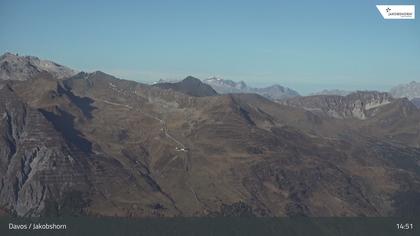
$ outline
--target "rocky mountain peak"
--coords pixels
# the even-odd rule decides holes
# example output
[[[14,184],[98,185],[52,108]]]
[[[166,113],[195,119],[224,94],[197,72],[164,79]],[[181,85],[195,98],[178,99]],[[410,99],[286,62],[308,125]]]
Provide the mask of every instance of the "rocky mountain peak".
[[[378,100],[389,100],[393,99],[391,95],[390,94],[386,92],[372,91],[356,91],[345,96],[345,97],[349,97],[351,99],[359,99],[365,102],[368,102]]]
[[[345,96],[333,95],[318,95],[294,98],[281,102],[284,104],[303,108],[310,111],[335,118],[343,119],[344,118],[350,118],[365,119],[375,114],[375,109],[383,106],[389,104],[395,100],[392,97],[389,93],[373,91],[358,91]]]
[[[183,80],[179,82],[172,83],[168,82],[164,83],[159,83],[152,85],[163,89],[169,89],[186,94],[191,96],[198,97],[212,96],[217,95],[217,92],[210,86],[204,83],[200,80],[192,76],[188,76]]]
[[[22,81],[34,78],[37,75],[42,72],[46,72],[50,73],[54,77],[60,79],[66,78],[71,76],[77,73],[76,71],[64,66],[58,64],[54,62],[46,60],[42,60],[37,57],[31,56],[21,56],[7,52],[0,57],[0,80],[18,80]]]
[[[399,85],[391,89],[390,92],[391,95],[396,98],[400,98],[405,97],[411,100],[414,98],[420,98],[420,82],[412,81],[410,83],[404,84]]]
[[[246,89],[247,87],[246,83],[243,81],[237,82],[230,80],[220,78],[216,77],[211,77],[207,79],[202,80],[204,81],[203,82],[208,84],[212,86],[223,86],[227,88],[238,89]]]
[[[199,79],[192,76],[187,76],[186,78],[181,81],[181,82],[186,83],[201,84],[202,84],[201,80],[199,80]]]

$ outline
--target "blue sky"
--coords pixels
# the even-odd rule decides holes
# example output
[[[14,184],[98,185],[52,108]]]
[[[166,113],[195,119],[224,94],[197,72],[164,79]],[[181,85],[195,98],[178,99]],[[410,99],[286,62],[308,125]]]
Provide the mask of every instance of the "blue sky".
[[[383,20],[376,8],[375,4],[416,4],[416,1],[325,0],[313,1],[227,1],[183,1],[141,0],[137,1],[19,0],[12,1],[0,0],[0,54],[8,51],[52,60],[79,70],[89,71],[100,70],[123,78],[145,82],[155,81],[161,78],[178,79],[191,75],[204,78],[214,75],[233,80],[243,80],[253,86],[263,86],[276,83],[290,87],[304,94],[324,89],[367,89],[386,90],[395,85],[415,80],[420,81],[420,20]]]

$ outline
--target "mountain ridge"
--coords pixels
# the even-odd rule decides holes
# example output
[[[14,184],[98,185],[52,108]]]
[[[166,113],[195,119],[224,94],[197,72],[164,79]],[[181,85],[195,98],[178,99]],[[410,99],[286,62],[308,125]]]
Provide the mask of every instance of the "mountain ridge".
[[[354,117],[360,119],[364,119],[368,116],[367,112],[372,109],[391,103],[393,99],[388,93],[373,91],[356,91],[345,96],[335,95],[316,95],[304,97],[300,97],[289,99],[284,101],[283,104],[300,107],[309,110],[315,111],[317,110],[325,115],[334,117],[335,118],[343,118]]]
[[[175,91],[181,92],[191,96],[200,97],[209,96],[213,96],[217,95],[217,92],[210,86],[204,83],[200,80],[192,76],[189,76],[179,82],[167,83],[157,83],[152,86],[158,87],[164,89],[171,89]]]
[[[418,127],[420,112],[406,99],[390,98],[388,94],[360,92],[345,98],[338,96],[320,96],[311,103],[304,98],[292,104],[280,104],[257,94],[220,94],[216,96],[192,96],[187,93],[117,78],[101,72],[87,73],[82,72],[68,78],[60,79],[45,71],[27,80],[0,80],[0,148],[0,179],[4,185],[0,185],[0,208],[19,216],[59,216],[74,215],[132,217],[164,217],[257,216],[419,216],[420,212],[417,204],[420,198],[420,137]],[[342,116],[338,117],[302,108],[302,104],[321,104],[320,108],[334,109]],[[355,107],[364,114],[363,120],[352,112]]]
[[[19,80],[26,80],[30,79],[34,77],[38,74],[44,71],[50,73],[55,77],[61,79],[72,76],[72,75],[76,74],[76,71],[64,66],[58,64],[54,62],[46,60],[42,60],[37,57],[31,56],[20,56],[7,52],[0,57],[0,80],[8,80],[12,79]]]
[[[299,96],[299,93],[289,88],[276,84],[263,88],[258,88],[248,87],[244,81],[235,82],[231,80],[226,80],[219,78],[211,77],[202,81],[207,84],[208,84],[214,88],[217,92],[221,94],[232,93],[254,93],[259,94],[269,99],[274,100],[280,100],[292,97]]]

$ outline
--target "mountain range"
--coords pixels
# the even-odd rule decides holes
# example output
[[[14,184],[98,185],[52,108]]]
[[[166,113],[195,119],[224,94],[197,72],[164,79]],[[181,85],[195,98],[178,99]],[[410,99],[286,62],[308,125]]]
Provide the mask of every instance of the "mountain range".
[[[243,81],[236,82],[232,80],[228,80],[215,77],[212,77],[202,80],[203,84],[211,87],[216,93],[221,94],[251,93],[260,95],[274,101],[287,99],[293,97],[300,96],[298,92],[289,88],[276,84],[266,87],[262,88],[258,88],[250,87]],[[154,86],[165,87],[171,87],[170,83],[171,84],[178,84],[183,81],[173,80],[164,80],[162,79],[153,84]],[[190,79],[195,77],[189,76]]]
[[[401,98],[405,97],[411,100],[416,106],[420,107],[420,102],[419,104],[420,96],[420,83],[416,82],[417,81],[413,81],[407,84],[402,84],[395,87],[390,90],[390,94],[395,97],[397,98]]]
[[[255,88],[247,86],[245,82],[241,81],[239,82],[235,82],[231,80],[225,80],[220,78],[212,77],[202,81],[214,88],[217,92],[221,94],[236,93],[253,93],[258,94],[267,98],[271,100],[280,100],[293,97],[299,96],[299,93],[289,88],[279,85],[275,84],[268,87],[262,88]]]
[[[10,215],[27,216],[60,216],[73,215],[140,217],[209,216],[420,216],[420,210],[420,111],[407,98],[395,98],[386,93],[370,91],[358,92],[343,96],[327,95],[303,96],[274,101],[256,93],[238,93],[224,94],[191,77],[177,83],[148,85],[115,77],[99,71],[91,73],[81,72],[57,73],[67,67],[57,65],[40,67],[31,62],[32,58],[6,54],[2,56],[0,70],[0,211]]]
[[[324,90],[310,94],[311,95],[335,95],[344,96],[349,95],[349,94],[354,92],[355,91],[341,90],[337,89],[333,89],[327,90],[329,89],[324,89]]]
[[[215,77],[212,77],[201,81],[210,86],[219,94],[242,93],[252,93],[261,95],[273,101],[283,102],[289,99],[302,96],[299,93],[292,89],[275,84],[264,88],[255,88],[247,86],[245,82],[241,81],[237,82],[231,80],[227,80]],[[407,98],[418,107],[420,107],[420,84],[414,81],[407,84],[395,86],[387,93],[396,98]],[[346,96],[353,93],[363,92],[361,91],[355,91],[335,89],[326,89],[311,94],[308,96],[327,95]],[[171,81],[161,80],[155,83],[155,86],[166,87],[171,87],[171,84],[177,84],[181,81]],[[163,84],[165,85],[158,85]]]
[[[420,107],[420,83],[416,82],[417,81],[412,81],[412,82],[405,84],[401,84],[394,87],[390,89],[388,93],[392,96],[396,98],[406,98],[408,99],[414,104],[418,107]],[[333,89],[331,90],[323,90],[319,92],[313,93],[310,95],[334,95],[345,96],[358,91],[351,91],[345,90]]]

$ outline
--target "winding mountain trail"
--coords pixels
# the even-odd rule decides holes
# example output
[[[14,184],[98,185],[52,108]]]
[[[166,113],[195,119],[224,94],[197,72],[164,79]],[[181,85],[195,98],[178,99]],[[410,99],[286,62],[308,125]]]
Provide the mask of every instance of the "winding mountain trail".
[[[136,110],[139,112],[150,118],[151,118],[159,122],[162,126],[161,130],[162,130],[167,138],[171,140],[175,143],[177,144],[176,151],[179,151],[188,152],[188,148],[181,142],[171,135],[169,133],[166,122],[163,120],[157,117],[143,111],[139,110]],[[107,100],[97,99],[98,100],[111,105],[124,107],[130,109],[134,109],[133,107],[128,105],[112,102],[111,102]]]
[[[184,168],[187,173],[189,171],[191,167],[190,163],[191,163],[190,159],[189,148],[188,148],[180,141],[171,135],[168,130],[167,126],[166,121],[150,114],[143,111],[139,109],[135,110],[143,114],[148,117],[153,119],[157,121],[161,124],[161,131],[164,132],[165,136],[169,139],[176,144],[175,150],[178,152],[183,152],[185,153],[185,157],[183,158],[184,162]],[[124,104],[117,103],[106,100],[100,99],[96,99],[110,105],[123,107],[132,110],[134,109],[134,107]]]

